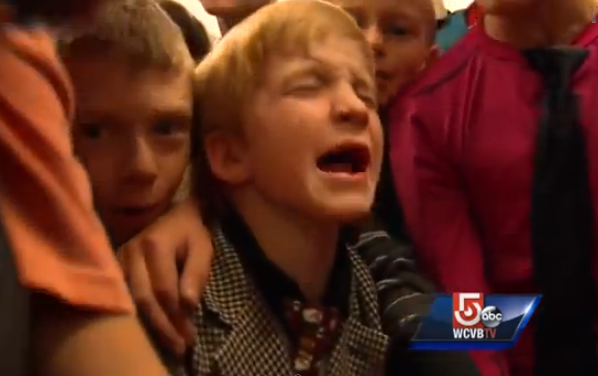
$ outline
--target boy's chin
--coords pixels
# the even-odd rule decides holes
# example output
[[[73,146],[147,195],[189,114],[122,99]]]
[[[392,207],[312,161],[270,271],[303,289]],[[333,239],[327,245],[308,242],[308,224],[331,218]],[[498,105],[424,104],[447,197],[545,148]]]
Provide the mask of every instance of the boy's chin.
[[[360,222],[369,218],[371,214],[371,203],[346,203],[334,205],[331,203],[319,213],[325,214],[327,221],[335,222],[341,225],[355,224]]]

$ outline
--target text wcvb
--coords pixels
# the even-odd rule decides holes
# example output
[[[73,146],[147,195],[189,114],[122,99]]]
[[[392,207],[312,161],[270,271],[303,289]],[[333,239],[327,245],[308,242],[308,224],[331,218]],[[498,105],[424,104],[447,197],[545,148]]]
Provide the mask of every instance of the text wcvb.
[[[429,312],[425,317],[418,331],[412,340],[410,348],[416,350],[497,350],[511,348],[516,342],[520,334],[529,321],[540,301],[540,295],[492,295],[474,292],[463,292],[450,295],[437,295]]]

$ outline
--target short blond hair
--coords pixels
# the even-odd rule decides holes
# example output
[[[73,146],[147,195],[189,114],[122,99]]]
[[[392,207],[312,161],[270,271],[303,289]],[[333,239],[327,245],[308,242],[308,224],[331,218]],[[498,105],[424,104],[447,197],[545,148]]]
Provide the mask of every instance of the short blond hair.
[[[241,132],[255,92],[261,87],[265,71],[269,66],[269,62],[273,57],[307,53],[314,44],[324,41],[330,37],[340,37],[357,41],[368,65],[366,68],[373,74],[375,65],[372,54],[364,35],[352,17],[339,7],[324,1],[308,0],[287,0],[265,6],[233,28],[223,38],[197,67],[194,78],[196,106],[194,113],[195,122],[193,141],[195,149],[192,158],[193,171],[192,176],[193,192],[204,204],[204,216],[215,219],[214,203],[218,201],[220,187],[211,174],[203,147],[202,141],[206,134],[215,131]]]
[[[309,0],[287,0],[265,6],[239,24],[222,38],[195,71],[195,90],[200,108],[199,119],[204,129],[209,128],[224,129],[232,125],[241,124],[246,105],[260,84],[269,59],[273,56],[289,53],[306,53],[313,44],[332,36],[342,36],[356,41],[361,44],[363,53],[371,63],[370,69],[373,73],[373,62],[370,49],[362,32],[352,18],[338,6],[323,1]]]
[[[84,54],[101,57],[108,50],[123,54],[129,62],[137,68],[156,68],[166,70],[185,68],[192,69],[193,65],[191,57],[180,29],[163,10],[157,2],[152,0],[120,0],[109,2],[95,13],[90,23],[75,28],[73,38],[61,42],[59,46],[62,57],[66,59]]]

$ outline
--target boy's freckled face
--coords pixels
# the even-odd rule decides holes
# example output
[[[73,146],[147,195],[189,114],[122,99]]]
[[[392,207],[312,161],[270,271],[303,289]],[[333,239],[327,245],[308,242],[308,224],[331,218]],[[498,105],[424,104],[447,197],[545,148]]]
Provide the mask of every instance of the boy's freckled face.
[[[132,67],[121,59],[104,56],[100,58],[83,58],[67,61],[77,94],[77,117],[73,132],[75,150],[87,170],[91,180],[96,208],[102,220],[116,243],[122,243],[155,220],[160,215],[166,211],[181,181],[189,161],[192,96],[190,72],[166,72],[150,70],[133,72]]]
[[[359,44],[350,39],[331,37],[325,41],[312,45],[308,54],[286,55],[271,59],[267,67],[263,86],[256,92],[245,126],[245,153],[244,160],[248,160],[249,180],[260,195],[282,207],[309,217],[329,221],[348,221],[368,213],[372,203],[380,169],[382,149],[382,132],[377,110],[375,82]]]
[[[331,0],[353,16],[364,32],[374,53],[376,64],[376,81],[380,104],[384,105],[399,91],[412,81],[430,61],[433,57],[433,42],[430,35],[435,25],[434,13],[432,3],[424,0]]]

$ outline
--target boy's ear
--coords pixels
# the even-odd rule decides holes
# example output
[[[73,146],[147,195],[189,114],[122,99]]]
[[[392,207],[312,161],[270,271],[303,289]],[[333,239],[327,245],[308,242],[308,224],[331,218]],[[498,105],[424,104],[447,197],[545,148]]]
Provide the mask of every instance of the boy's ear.
[[[204,141],[204,148],[208,164],[214,177],[223,182],[234,185],[242,184],[248,180],[250,176],[250,171],[244,145],[241,137],[227,132],[213,132],[205,136]]]

